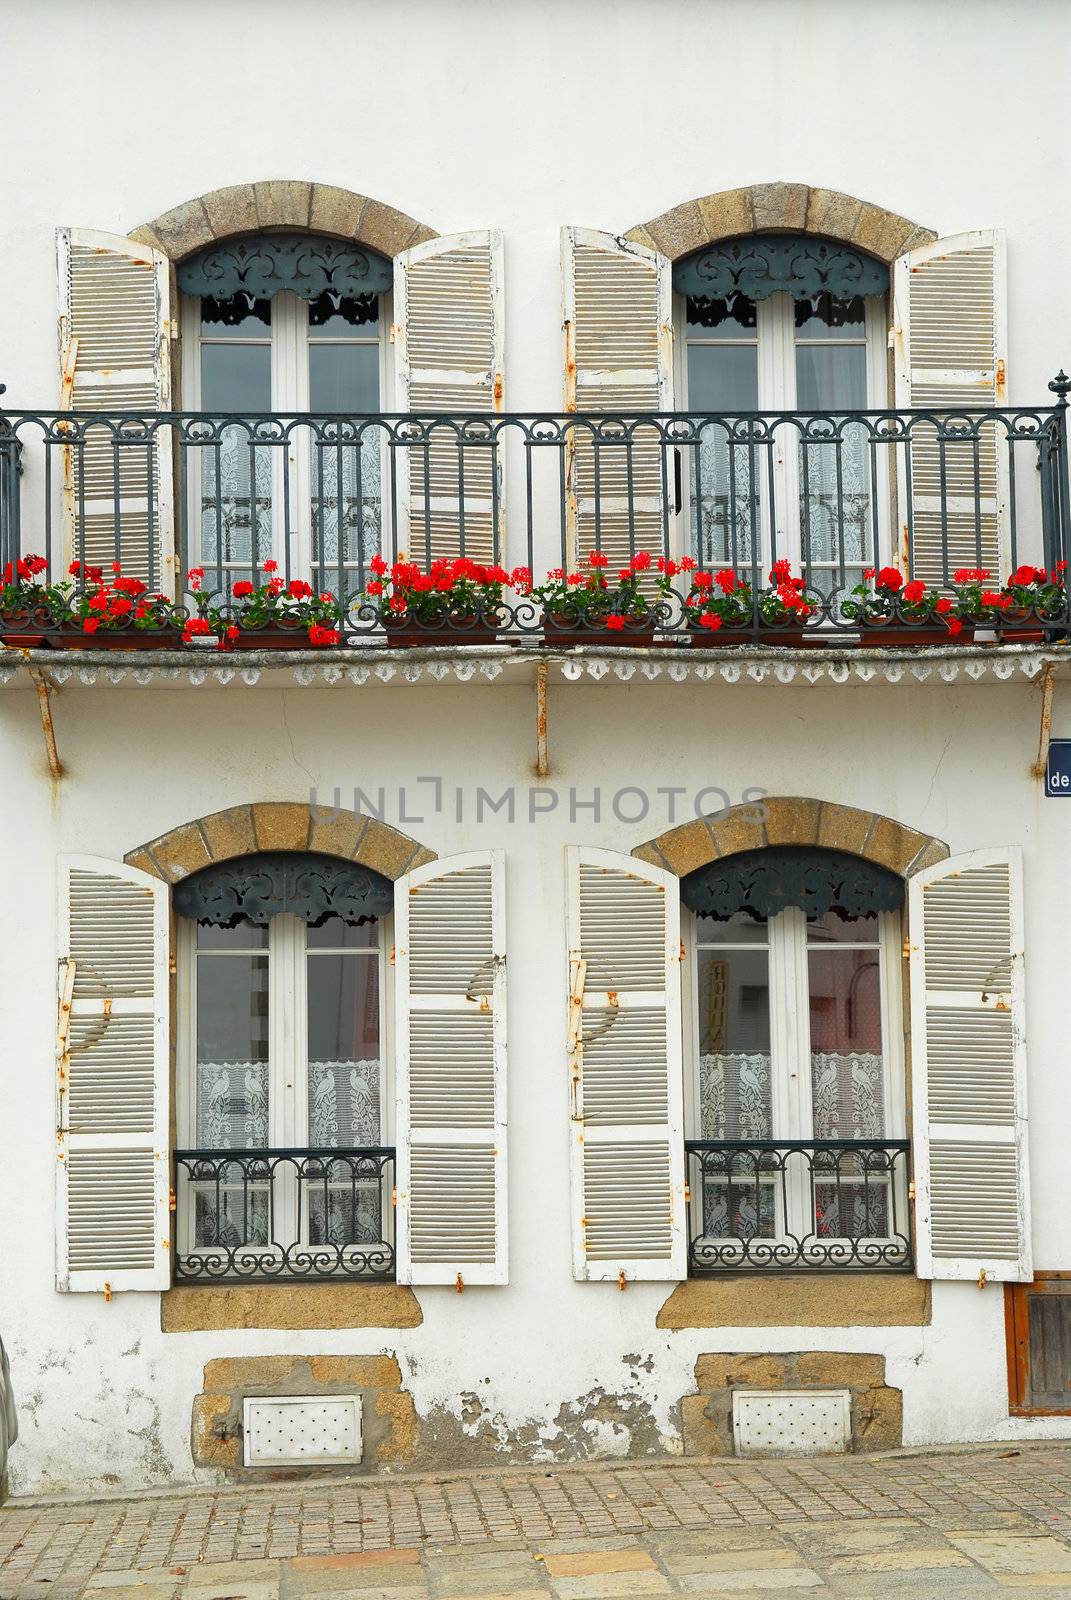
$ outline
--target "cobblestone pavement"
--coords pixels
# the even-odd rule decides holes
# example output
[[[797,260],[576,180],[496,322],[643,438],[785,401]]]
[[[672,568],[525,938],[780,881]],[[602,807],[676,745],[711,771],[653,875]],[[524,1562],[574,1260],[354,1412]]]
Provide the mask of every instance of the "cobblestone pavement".
[[[0,1508],[0,1600],[297,1600],[525,1600],[540,1593],[562,1600],[681,1594],[700,1600],[797,1589],[814,1596],[965,1597],[1026,1589],[1034,1597],[1071,1595],[1071,1444],[860,1458],[816,1458],[793,1461],[664,1461],[430,1476],[307,1481],[212,1490],[158,1491],[137,1498],[55,1502],[11,1500]]]

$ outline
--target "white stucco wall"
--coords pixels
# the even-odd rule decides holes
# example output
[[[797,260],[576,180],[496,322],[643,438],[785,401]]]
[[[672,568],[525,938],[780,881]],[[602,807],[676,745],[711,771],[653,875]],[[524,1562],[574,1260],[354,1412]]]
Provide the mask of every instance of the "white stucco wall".
[[[25,687],[0,693],[0,857],[4,1007],[0,1009],[0,1329],[12,1349],[24,1432],[11,1464],[14,1487],[189,1478],[190,1407],[205,1359],[230,1353],[395,1351],[422,1415],[473,1391],[506,1433],[533,1422],[548,1451],[563,1448],[558,1415],[598,1389],[632,1396],[676,1449],[674,1410],[701,1350],[855,1349],[888,1355],[888,1382],[904,1389],[906,1441],[1064,1434],[1067,1423],[1008,1419],[1001,1290],[937,1284],[929,1328],[655,1331],[665,1286],[578,1286],[571,1280],[564,1060],[563,844],[574,840],[628,850],[669,822],[657,809],[641,826],[568,818],[568,789],[667,783],[813,795],[884,812],[963,849],[1016,841],[1026,849],[1034,1257],[1044,1269],[1071,1268],[1065,1149],[1071,1097],[1066,1027],[1067,815],[1027,774],[1037,746],[1038,693],[1018,680],[1007,684],[760,688],[659,684],[563,686],[552,691],[552,779],[564,800],[539,827],[455,824],[450,810],[406,829],[441,854],[490,843],[508,851],[510,959],[511,1284],[503,1290],[420,1291],[425,1324],[411,1332],[161,1334],[157,1296],[56,1296],[52,1286],[54,869],[60,849],[115,856],[183,821],[234,803],[406,786],[425,774],[491,790],[531,783],[532,691],[505,687],[153,690],[68,688],[56,704],[65,780],[49,785],[34,693]],[[1058,0],[1021,9],[990,1],[739,5],[727,0],[396,0],[389,6],[327,0],[297,8],[280,0],[161,0],[149,9],[114,0],[55,0],[6,12],[0,78],[10,149],[0,203],[0,375],[13,407],[52,406],[56,398],[54,228],[65,223],[121,232],[214,187],[269,177],[313,178],[379,197],[442,232],[497,225],[506,236],[507,406],[553,411],[562,396],[558,230],[566,222],[620,231],[695,195],[779,178],[845,190],[945,233],[997,225],[1009,235],[1010,400],[1043,402],[1048,378],[1071,357],[1067,148],[1058,120],[1071,70],[1071,12]],[[628,1430],[590,1423],[567,1448],[609,1454],[629,1448]],[[1055,732],[1071,734],[1071,712],[1058,700]]]

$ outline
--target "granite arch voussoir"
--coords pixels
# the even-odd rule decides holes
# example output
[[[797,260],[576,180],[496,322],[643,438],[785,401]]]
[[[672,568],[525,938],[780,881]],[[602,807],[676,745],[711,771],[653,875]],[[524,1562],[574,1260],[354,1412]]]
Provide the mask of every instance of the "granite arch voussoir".
[[[886,208],[838,191],[797,183],[776,182],[751,185],[693,198],[628,231],[626,237],[649,246],[675,260],[724,239],[755,233],[779,232],[814,234],[847,242],[888,264],[909,249],[936,239],[936,232]]]
[[[354,860],[393,881],[404,873],[435,858],[435,854],[414,839],[378,819],[342,809],[303,802],[259,801],[214,812],[183,824],[127,853],[123,860],[173,884],[208,865],[259,851],[309,851]]]
[[[881,814],[812,797],[794,796],[767,796],[758,801],[736,805],[727,810],[674,827],[634,849],[632,855],[682,877],[718,859],[773,845],[811,846],[859,855],[905,879],[950,855],[947,843]]]
[[[176,262],[218,240],[273,229],[295,229],[353,240],[390,258],[409,247],[438,236],[435,230],[376,198],[331,185],[306,180],[270,179],[227,186],[190,199],[144,223],[129,234],[132,239],[161,251]]]

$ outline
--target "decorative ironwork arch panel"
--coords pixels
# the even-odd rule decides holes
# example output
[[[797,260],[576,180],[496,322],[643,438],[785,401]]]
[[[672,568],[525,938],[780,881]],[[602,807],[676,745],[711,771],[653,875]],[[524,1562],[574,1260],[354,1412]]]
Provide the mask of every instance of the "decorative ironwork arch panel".
[[[176,884],[172,893],[176,913],[202,924],[231,928],[243,920],[263,927],[279,912],[295,914],[314,927],[333,917],[355,926],[386,915],[393,907],[393,886],[386,877],[361,865],[323,854],[299,852],[266,852],[239,857],[205,868]]]
[[[885,264],[841,242],[816,237],[781,234],[759,234],[720,241],[683,258],[673,266],[673,287],[684,296],[700,300],[724,300],[739,292],[756,301],[777,293],[787,293],[797,300],[806,300],[825,291],[840,299],[884,294],[889,286],[889,269]]]
[[[904,883],[895,873],[863,858],[843,852],[803,847],[769,846],[713,861],[682,879],[681,892],[684,903],[698,915],[724,920],[741,910],[758,919],[771,917],[789,907],[798,907],[809,917],[820,917],[832,911],[846,917],[860,917],[898,909],[904,901]]]
[[[325,293],[356,299],[386,292],[393,283],[393,264],[377,253],[355,243],[308,234],[286,233],[242,237],[211,245],[181,263],[176,270],[180,289],[190,296],[225,301],[240,293],[255,299],[268,299],[286,289],[311,303]]]

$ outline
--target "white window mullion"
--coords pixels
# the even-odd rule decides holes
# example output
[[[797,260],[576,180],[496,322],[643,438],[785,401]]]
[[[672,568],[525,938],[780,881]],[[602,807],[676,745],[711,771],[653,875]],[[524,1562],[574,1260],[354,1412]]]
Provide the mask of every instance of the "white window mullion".
[[[288,913],[273,917],[269,930],[269,1146],[295,1148],[305,1144],[305,1129],[299,1122],[296,1096],[298,1019],[299,1007],[304,1021],[304,975],[298,971],[299,950],[304,953],[304,923]],[[276,1168],[272,1188],[272,1240],[283,1244],[296,1241],[298,1220],[297,1181],[294,1168],[286,1162]]]
[[[796,406],[796,385],[794,299],[783,292],[757,302],[759,406],[761,410],[792,411]],[[793,427],[783,426],[776,430],[773,446],[774,505],[769,505],[769,473],[764,446],[758,466],[761,474],[760,497],[765,508],[767,537],[764,547],[764,564],[768,567],[773,557],[773,532],[776,528],[776,556],[788,558],[797,570],[801,563],[799,492],[798,434]]]
[[[783,1140],[811,1139],[809,1011],[806,934],[806,920],[802,911],[791,907],[770,920],[771,960],[771,1072],[774,1088],[774,1137]],[[814,1230],[808,1164],[798,1156],[786,1157],[783,1193],[786,1214],[778,1220],[790,1238],[803,1239]]]
[[[285,451],[289,466],[289,496],[284,498],[283,448],[273,448],[273,544],[281,565],[285,557],[285,506],[289,515],[291,575],[308,578],[311,567],[311,515],[312,445],[308,427],[292,428]],[[289,292],[281,292],[272,299],[272,409],[290,417],[309,410],[308,341],[308,302]]]

